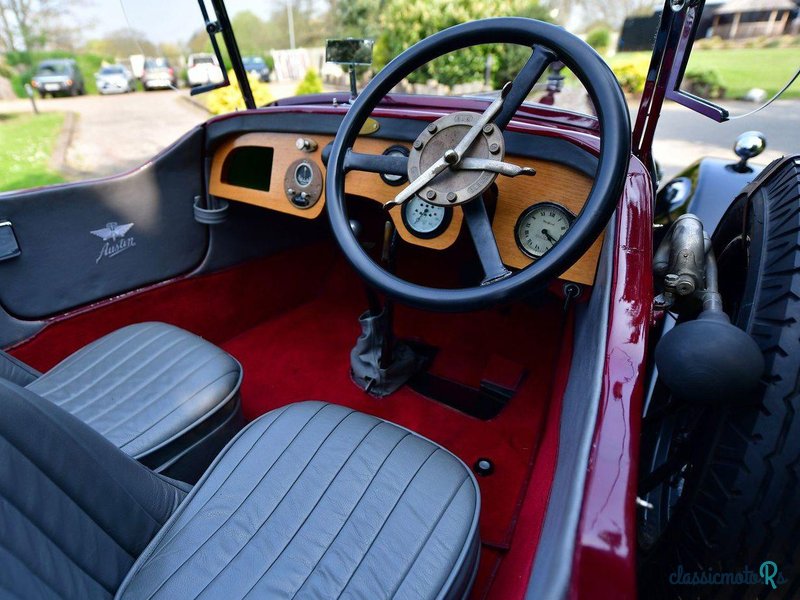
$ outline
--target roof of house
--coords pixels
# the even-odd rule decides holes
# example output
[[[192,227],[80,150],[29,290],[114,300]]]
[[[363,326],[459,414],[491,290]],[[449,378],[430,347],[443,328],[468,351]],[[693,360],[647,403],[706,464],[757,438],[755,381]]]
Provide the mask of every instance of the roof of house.
[[[758,11],[789,10],[793,10],[797,9],[797,4],[792,0],[731,0],[714,10],[714,14],[728,14]]]

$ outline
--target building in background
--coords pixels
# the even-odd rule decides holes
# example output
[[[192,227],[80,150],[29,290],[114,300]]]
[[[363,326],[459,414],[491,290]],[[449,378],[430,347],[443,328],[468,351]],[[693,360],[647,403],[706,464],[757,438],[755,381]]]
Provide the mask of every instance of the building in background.
[[[617,46],[617,51],[648,51],[652,49],[656,32],[661,19],[662,9],[658,8],[650,15],[633,15],[626,18],[623,24]],[[725,5],[725,0],[707,0],[697,30],[696,39],[709,37],[712,33],[715,10]]]
[[[713,21],[711,35],[720,37],[724,39],[738,39],[764,36],[768,37],[782,35],[790,32],[790,25],[797,16],[798,6],[794,0],[731,0],[713,10]]]
[[[303,48],[279,50],[272,50],[271,55],[274,61],[273,78],[276,81],[294,81],[301,80],[309,69],[313,69],[320,73],[325,65],[325,47],[317,48]]]

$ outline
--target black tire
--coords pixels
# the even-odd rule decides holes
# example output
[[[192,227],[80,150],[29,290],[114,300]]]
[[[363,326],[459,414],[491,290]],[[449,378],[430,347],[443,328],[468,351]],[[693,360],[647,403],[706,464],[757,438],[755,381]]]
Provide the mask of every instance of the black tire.
[[[714,246],[720,265],[721,290],[732,322],[749,333],[757,341],[767,365],[758,391],[751,404],[707,410],[692,436],[694,443],[681,494],[666,527],[654,546],[642,557],[641,588],[648,597],[713,598],[798,598],[800,587],[800,157],[771,171],[749,197],[741,196],[727,212],[714,236]],[[748,568],[760,582],[748,585],[715,582],[696,586],[674,585],[679,567],[685,573],[738,573]],[[767,560],[777,564],[776,590],[762,580],[758,569]]]

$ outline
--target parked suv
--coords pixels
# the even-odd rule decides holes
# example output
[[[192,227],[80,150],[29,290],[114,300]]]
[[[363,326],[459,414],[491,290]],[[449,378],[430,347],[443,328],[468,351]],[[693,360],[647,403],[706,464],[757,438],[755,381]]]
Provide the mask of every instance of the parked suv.
[[[167,59],[162,57],[149,58],[145,61],[142,79],[142,84],[145,91],[149,91],[155,89],[167,89],[177,87],[177,77],[174,70]]]
[[[31,84],[39,93],[42,98],[49,94],[54,97],[57,95],[70,96],[82,95],[86,93],[84,79],[74,59],[51,59],[39,63],[36,73],[32,79]]]
[[[223,81],[223,74],[217,59],[214,55],[202,53],[189,55],[187,65],[187,79],[190,87],[196,87],[202,85],[218,83]]]
[[[258,77],[259,81],[264,82],[269,82],[270,78],[270,70],[264,59],[259,56],[247,56],[242,58],[242,62],[247,72],[252,75]]]

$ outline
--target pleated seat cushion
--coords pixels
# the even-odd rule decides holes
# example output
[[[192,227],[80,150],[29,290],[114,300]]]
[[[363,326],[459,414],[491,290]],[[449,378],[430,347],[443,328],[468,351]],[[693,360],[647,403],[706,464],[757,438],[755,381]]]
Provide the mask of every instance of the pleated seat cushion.
[[[368,598],[463,598],[468,594],[478,563],[479,490],[470,470],[457,458],[436,444],[394,424],[340,406],[310,401],[275,410],[254,421],[229,444],[178,510],[139,558],[117,594],[121,598]]]
[[[140,459],[188,433],[231,402],[238,392],[242,374],[240,364],[224,351],[199,337],[184,330],[164,323],[150,322],[128,326],[105,336],[78,351],[26,386],[31,391],[63,408],[99,432],[129,455]]]

